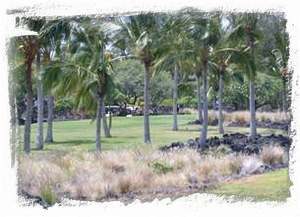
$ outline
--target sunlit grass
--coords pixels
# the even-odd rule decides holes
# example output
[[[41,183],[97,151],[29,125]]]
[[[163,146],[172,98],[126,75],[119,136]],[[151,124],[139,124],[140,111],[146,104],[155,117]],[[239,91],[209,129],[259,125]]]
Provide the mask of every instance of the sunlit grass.
[[[271,172],[260,175],[256,175],[249,177],[244,178],[224,184],[222,184],[217,188],[210,192],[220,195],[229,196],[234,196],[238,199],[251,199],[255,201],[267,201],[265,200],[274,201],[283,201],[287,199],[290,195],[289,187],[291,186],[291,182],[288,176],[288,169],[283,169]]]

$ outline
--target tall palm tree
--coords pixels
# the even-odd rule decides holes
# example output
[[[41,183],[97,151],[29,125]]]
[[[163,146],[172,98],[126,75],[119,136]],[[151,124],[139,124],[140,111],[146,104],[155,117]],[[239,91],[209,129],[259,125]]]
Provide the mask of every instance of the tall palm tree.
[[[181,63],[181,66],[185,79],[189,80],[189,77],[195,77],[196,79],[196,89],[197,109],[197,120],[198,118],[200,124],[204,123],[203,122],[203,115],[202,90],[202,72],[201,61],[197,51],[190,47],[189,49],[188,47],[186,53],[187,55]],[[189,45],[193,47],[192,43]]]
[[[11,166],[14,166],[15,162],[15,157],[16,151],[15,153],[16,148],[17,136],[17,123],[16,102],[16,84],[15,86],[16,80],[16,72],[15,74],[16,69],[15,69],[17,64],[16,57],[17,53],[16,46],[15,38],[14,40],[13,38],[9,40],[8,53],[9,74],[8,75],[9,96],[10,116],[10,128],[11,130],[10,135],[11,155]]]
[[[37,39],[38,43],[37,45],[36,58],[36,71],[35,75],[36,75],[37,97],[37,130],[35,144],[36,142],[36,149],[40,150],[43,149],[44,143],[43,138],[43,125],[44,113],[44,109],[43,104],[44,106],[43,86],[42,82],[41,61],[41,49],[43,46],[45,42],[41,36],[40,38],[40,34]],[[31,18],[31,19],[27,21],[27,22],[29,29],[30,29],[39,33],[45,23],[45,19],[41,18]]]
[[[43,133],[43,129],[44,109],[44,104],[43,87],[41,75],[41,60],[40,51],[37,51],[36,62],[37,80],[36,78],[37,88],[37,105],[38,109],[37,116],[37,125],[36,144],[36,148],[39,150],[43,149],[44,142],[43,139],[44,138]]]
[[[198,57],[198,71],[201,71],[203,86],[203,124],[200,136],[200,140],[199,145],[201,147],[206,144],[208,125],[208,101],[207,97],[208,85],[208,64],[210,56],[212,46],[217,43],[218,39],[220,36],[217,27],[217,20],[215,19],[215,15],[210,15],[201,13],[198,11],[191,11],[189,15],[190,17],[190,28],[189,26],[190,35],[191,41],[192,39],[193,48]]]
[[[150,102],[150,79],[152,75],[153,71],[153,67],[155,63],[155,58],[159,49],[160,45],[158,40],[160,31],[162,24],[162,17],[151,13],[141,14],[125,17],[118,19],[118,25],[121,27],[118,35],[119,39],[115,44],[123,48],[125,54],[129,53],[135,58],[141,61],[144,66],[144,132],[144,143],[151,143],[150,128],[149,116]]]
[[[29,36],[24,36],[20,37],[20,41],[19,48],[24,54],[24,61],[26,68],[25,74],[26,80],[26,116],[24,130],[24,152],[29,153],[31,149],[30,138],[31,132],[32,112],[33,100],[32,79],[32,65],[36,55],[38,43],[37,42],[37,37],[28,35]]]
[[[229,31],[230,25],[226,26],[222,25],[222,21],[226,19],[224,16],[217,14],[216,19],[216,30],[220,36],[217,42],[213,47],[209,63],[211,70],[215,72],[218,78],[218,130],[220,134],[224,134],[224,128],[223,124],[224,120],[223,113],[223,101],[224,83],[225,77],[229,76],[233,77],[233,75],[228,73],[232,70],[228,70],[229,64],[234,61],[232,60],[240,55],[240,49],[230,48],[231,44],[230,44],[227,36]]]
[[[201,88],[202,90],[201,73],[202,70],[200,70],[195,73],[197,82],[197,101],[198,119],[200,124],[203,123],[203,111],[202,106],[203,108],[202,101],[202,92]]]
[[[56,70],[60,62],[61,68],[64,61],[65,45],[68,40],[70,40],[70,34],[72,30],[72,21],[68,18],[60,18],[53,20],[47,20],[39,31],[40,37],[43,43],[41,48],[42,60],[42,65],[48,66],[50,63],[50,67],[54,61]],[[48,92],[47,101],[47,109],[48,113],[47,122],[47,132],[45,140],[46,143],[51,143],[54,141],[53,136],[53,125],[54,113],[55,99],[51,90],[53,88],[48,84],[46,91]]]
[[[26,36],[28,40],[36,40],[37,32],[30,31],[23,29],[19,29],[20,25],[20,19],[16,17],[16,30],[9,40],[8,54],[9,72],[9,100],[11,119],[10,118],[11,131],[10,135],[11,153],[11,165],[13,166],[15,162],[15,153],[18,134],[17,136],[18,129],[17,131],[17,101],[18,89],[26,90],[29,85],[25,84],[26,85],[21,87],[17,85],[20,78],[22,79],[27,76],[26,71],[27,66],[25,60],[26,58],[24,50],[24,43],[26,43]],[[30,151],[30,142],[24,146],[24,150]],[[24,138],[24,144],[25,144],[25,136]],[[29,136],[26,138],[30,138],[30,134]],[[25,131],[30,132],[31,131]]]
[[[96,150],[101,152],[101,123],[103,115],[104,98],[111,82],[109,71],[111,67],[111,59],[110,55],[106,55],[106,46],[109,34],[108,27],[103,24],[101,24],[96,20],[88,18],[84,18],[79,22],[73,23],[74,28],[72,34],[70,46],[70,55],[63,66],[55,69],[55,64],[50,68],[46,75],[46,80],[51,83],[54,83],[58,94],[66,93],[75,97],[75,103],[78,108],[83,105],[87,108],[94,108],[96,103]]]
[[[220,134],[224,134],[224,129],[223,122],[224,124],[223,107],[224,85],[229,82],[233,79],[235,78],[235,74],[229,66],[234,60],[235,59],[239,57],[241,51],[237,49],[231,48],[223,48],[217,47],[212,53],[212,57],[209,64],[210,65],[210,69],[215,73],[218,79],[218,130]],[[226,47],[226,43],[221,45],[222,46]]]
[[[255,90],[255,79],[256,75],[257,61],[255,58],[255,45],[257,44],[260,37],[260,31],[257,23],[258,19],[258,14],[252,13],[247,13],[242,15],[238,15],[236,19],[236,27],[231,31],[230,38],[237,41],[241,43],[240,45],[243,49],[242,53],[244,57],[241,59],[240,64],[242,65],[249,80],[249,98],[250,120],[250,137],[255,137],[257,133],[256,125],[256,121]]]
[[[289,74],[288,66],[289,52],[289,40],[288,35],[284,28],[280,28],[275,34],[275,44],[276,48],[271,51],[272,55],[272,60],[274,61],[271,61],[272,65],[271,69],[278,75],[280,75],[282,82],[283,91],[282,96],[282,110],[287,113],[287,85]],[[280,24],[285,27],[285,23],[287,21],[282,21],[285,22]]]
[[[179,12],[175,15],[169,15],[164,22],[163,27],[161,31],[161,37],[159,38],[160,44],[159,50],[156,57],[154,69],[156,71],[172,71],[173,83],[173,121],[172,130],[177,131],[178,129],[178,122],[177,118],[178,102],[177,104],[178,97],[178,93],[179,77],[182,72],[184,62],[188,57],[190,53],[187,49],[186,41],[188,40],[187,35],[185,31],[188,23],[188,19],[184,15],[184,14]]]

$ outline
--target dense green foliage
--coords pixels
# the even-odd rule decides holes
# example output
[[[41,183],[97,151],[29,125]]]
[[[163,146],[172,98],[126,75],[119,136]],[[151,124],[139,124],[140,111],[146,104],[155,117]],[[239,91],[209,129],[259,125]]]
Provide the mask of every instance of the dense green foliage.
[[[115,103],[125,103],[129,105],[143,105],[143,75],[141,72],[144,70],[142,65],[138,61],[134,60],[124,60],[126,61],[119,62],[114,65],[114,81],[121,94]],[[153,106],[160,105],[163,100],[170,98],[171,94],[171,76],[167,73],[162,72],[156,74],[151,80],[150,84],[151,98],[151,103]]]

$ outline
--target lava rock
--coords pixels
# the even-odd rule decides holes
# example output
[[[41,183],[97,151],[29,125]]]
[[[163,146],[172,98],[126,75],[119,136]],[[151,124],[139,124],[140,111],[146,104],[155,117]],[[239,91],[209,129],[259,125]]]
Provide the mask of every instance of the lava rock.
[[[188,122],[189,125],[201,125],[203,121],[197,120],[192,121]]]
[[[234,133],[232,134],[224,134],[222,138],[216,137],[212,137],[207,139],[205,145],[200,145],[200,140],[198,137],[194,139],[190,139],[185,143],[175,142],[165,146],[161,147],[160,150],[165,151],[174,149],[189,148],[197,149],[201,152],[206,150],[210,148],[214,148],[223,145],[231,149],[233,152],[249,154],[249,155],[254,154],[259,154],[262,149],[263,145],[279,145],[285,148],[285,149],[289,149],[291,143],[291,139],[282,135],[274,135],[274,134],[267,136],[263,136],[258,134],[255,138],[249,138],[247,135],[239,133]]]
[[[191,148],[197,148],[198,146],[197,138],[198,139],[197,137],[196,140],[190,139],[187,141],[187,146]]]

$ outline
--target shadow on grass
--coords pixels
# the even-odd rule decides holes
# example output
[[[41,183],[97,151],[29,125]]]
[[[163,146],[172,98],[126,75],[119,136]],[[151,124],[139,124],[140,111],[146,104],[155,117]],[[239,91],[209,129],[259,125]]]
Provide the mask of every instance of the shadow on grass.
[[[177,130],[179,132],[199,132],[202,130],[200,129],[191,129],[185,128],[181,128]],[[175,131],[170,130],[170,131],[175,132],[177,132]]]
[[[181,132],[179,131],[186,132],[201,132],[202,128],[196,129],[192,129],[183,128],[176,130],[178,131]],[[208,132],[216,131],[216,129],[212,129],[208,128]],[[175,132],[177,131],[173,131],[171,132]]]
[[[96,141],[94,140],[86,139],[88,140],[75,140],[59,141],[55,141],[52,143],[48,143],[45,145],[56,145],[63,144],[71,146],[75,146],[85,144],[93,143]]]

